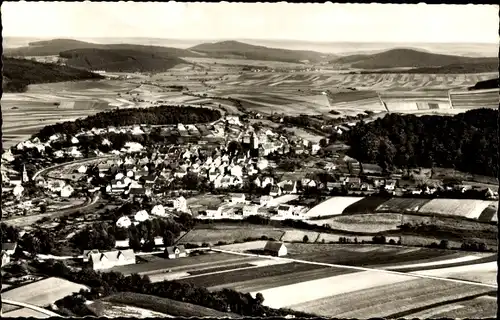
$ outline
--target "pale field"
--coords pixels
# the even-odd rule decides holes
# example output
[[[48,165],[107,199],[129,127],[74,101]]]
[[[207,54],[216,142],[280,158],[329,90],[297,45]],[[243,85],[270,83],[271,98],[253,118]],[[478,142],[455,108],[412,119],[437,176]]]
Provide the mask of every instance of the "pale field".
[[[306,215],[308,217],[316,217],[334,215],[341,215],[345,208],[363,199],[363,197],[333,197],[319,204],[307,212]]]
[[[63,279],[53,277],[42,280],[17,288],[2,293],[2,298],[34,305],[42,307],[48,305],[73,293],[81,290],[79,289],[87,289],[86,286],[74,283]]]
[[[490,204],[495,203],[492,201],[477,200],[467,199],[434,199],[422,206],[418,211],[420,213],[430,214],[434,214],[453,215],[473,219],[477,219],[481,214]]]
[[[135,318],[173,318],[172,316],[162,313],[138,307],[108,302],[104,301],[98,301],[97,303],[102,305],[99,308],[100,312],[99,316],[110,318],[126,317]]]
[[[320,234],[316,242],[319,243],[324,241],[325,243],[334,242],[339,242],[340,238],[349,238],[353,243],[355,238],[357,239],[360,244],[363,241],[368,242],[372,242],[374,236],[350,235],[348,236],[340,234],[328,233],[320,233]],[[396,243],[399,241],[400,237],[392,236],[386,236],[386,241],[388,242],[393,239]]]
[[[303,302],[299,304],[287,306],[295,310],[313,313],[322,316],[345,318],[356,318],[365,319],[373,317],[391,317],[391,315],[434,304],[487,292],[492,289],[472,285],[432,279],[407,279],[384,283],[376,280],[379,275],[372,275],[373,279],[354,279],[346,286],[351,286],[351,282],[358,288],[357,281],[377,282],[381,285],[365,286],[359,289],[349,290],[349,294],[339,293],[313,301]],[[352,276],[360,276],[359,273]],[[384,274],[379,277],[385,278]]]
[[[389,230],[397,230],[399,225],[401,224],[401,214],[382,213],[378,214],[369,214],[347,215],[340,215],[326,219],[314,220],[306,220],[307,223],[321,226],[327,223],[333,229],[334,229],[352,232],[363,232],[376,233]]]
[[[360,290],[366,290],[370,288],[407,281],[412,278],[408,276],[383,273],[371,271],[360,272],[347,274],[315,280],[302,282],[290,285],[283,286],[260,291],[263,295],[265,299],[263,304],[273,308],[291,307],[295,305],[328,297],[338,295],[344,295]],[[254,295],[258,292],[251,292]]]
[[[453,267],[443,268],[412,272],[414,274],[434,276],[458,279],[479,282],[492,285],[497,285],[497,276],[498,266],[496,261],[492,262],[470,265],[459,266]]]
[[[281,241],[288,242],[302,242],[304,237],[307,236],[308,238],[308,242],[315,242],[318,237],[319,233],[317,232],[310,231],[294,230],[286,230],[284,234],[281,238]]]
[[[28,308],[19,308],[19,309],[7,312],[2,312],[2,317],[11,318],[33,318],[40,319],[49,318],[51,317],[45,314]]]
[[[215,248],[223,250],[233,251],[238,252],[242,252],[250,250],[256,250],[263,249],[268,241],[262,240],[256,240],[258,241],[253,241],[242,243],[229,244],[229,245],[216,246]]]
[[[298,137],[305,140],[310,141],[313,143],[319,143],[320,141],[321,140],[325,138],[325,136],[317,135],[307,131],[301,128],[296,127],[292,128],[287,128],[284,130],[292,132]]]
[[[401,265],[390,267],[383,268],[385,269],[394,270],[398,270],[419,267],[430,267],[457,263],[473,261],[484,257],[481,255],[468,255],[470,256],[466,256],[450,259],[446,259],[444,260],[427,262],[412,264]]]

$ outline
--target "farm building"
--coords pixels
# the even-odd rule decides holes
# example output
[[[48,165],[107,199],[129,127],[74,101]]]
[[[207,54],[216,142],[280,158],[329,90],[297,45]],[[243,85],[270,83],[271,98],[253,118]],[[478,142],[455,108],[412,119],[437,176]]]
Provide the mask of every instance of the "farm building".
[[[270,254],[274,256],[278,256],[278,257],[287,255],[287,249],[283,242],[278,242],[268,241],[265,246],[264,248],[264,252]]]
[[[71,195],[74,191],[73,187],[70,185],[66,185],[61,189],[60,193],[61,197],[62,197],[66,198],[71,196]]]
[[[97,249],[93,249],[91,250],[84,250],[82,256],[83,262],[89,262],[90,258],[92,254],[98,254],[99,252],[99,250]]]
[[[133,264],[137,263],[136,262],[136,258],[133,250],[129,249],[130,250],[119,250],[100,253],[95,253],[90,255],[89,261],[91,264],[94,270],[98,270],[107,269],[117,266]]]
[[[10,258],[14,253],[17,247],[17,242],[10,242],[6,243],[2,243],[2,247],[1,254],[2,263],[1,265],[2,267],[10,262]]]
[[[174,259],[183,257],[187,257],[187,253],[184,246],[182,245],[178,245],[180,246],[171,246],[166,248],[166,252],[169,259]]]

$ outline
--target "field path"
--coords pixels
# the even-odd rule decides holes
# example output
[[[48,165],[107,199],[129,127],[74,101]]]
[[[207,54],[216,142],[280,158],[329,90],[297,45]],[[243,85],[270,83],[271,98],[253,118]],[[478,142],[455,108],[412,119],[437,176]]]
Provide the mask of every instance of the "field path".
[[[6,299],[2,299],[2,303],[13,305],[30,309],[44,314],[50,317],[59,317],[61,316],[51,311],[44,309],[40,307],[24,303],[20,302],[18,302]]]
[[[400,276],[404,275],[404,276],[445,281],[466,284],[485,287],[493,288],[497,289],[499,287],[496,285],[464,280],[454,279],[448,278],[423,274],[409,273],[393,271],[381,269],[370,268],[354,266],[333,264],[317,262],[295,259],[279,257],[272,257],[275,259],[279,259],[287,261],[308,264],[312,264],[316,265],[325,266],[363,271],[372,271],[395,275]],[[212,251],[231,254],[249,256],[264,258],[269,258],[269,256],[255,254],[235,252],[233,251],[217,249],[212,248]]]

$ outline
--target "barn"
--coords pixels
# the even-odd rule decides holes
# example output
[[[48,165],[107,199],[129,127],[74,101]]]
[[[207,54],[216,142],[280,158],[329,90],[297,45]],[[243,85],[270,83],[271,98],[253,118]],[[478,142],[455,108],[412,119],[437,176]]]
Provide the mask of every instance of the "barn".
[[[187,257],[187,253],[185,247],[182,245],[178,245],[180,246],[171,246],[166,248],[166,252],[169,259],[174,259],[183,257]]]
[[[287,249],[283,242],[278,242],[268,241],[265,246],[264,248],[264,252],[271,255],[276,256],[283,256],[287,255]]]
[[[127,265],[136,263],[136,258],[133,250],[129,249],[127,250],[118,250],[100,253],[95,253],[91,254],[89,260],[94,270],[108,269],[116,266]]]

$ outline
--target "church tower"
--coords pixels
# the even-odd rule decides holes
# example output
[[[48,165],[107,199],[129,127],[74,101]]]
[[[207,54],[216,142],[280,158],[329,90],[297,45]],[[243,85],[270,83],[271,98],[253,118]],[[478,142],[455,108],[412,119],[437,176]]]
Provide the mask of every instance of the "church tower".
[[[29,182],[29,178],[27,173],[25,165],[23,165],[22,180],[23,183]]]

